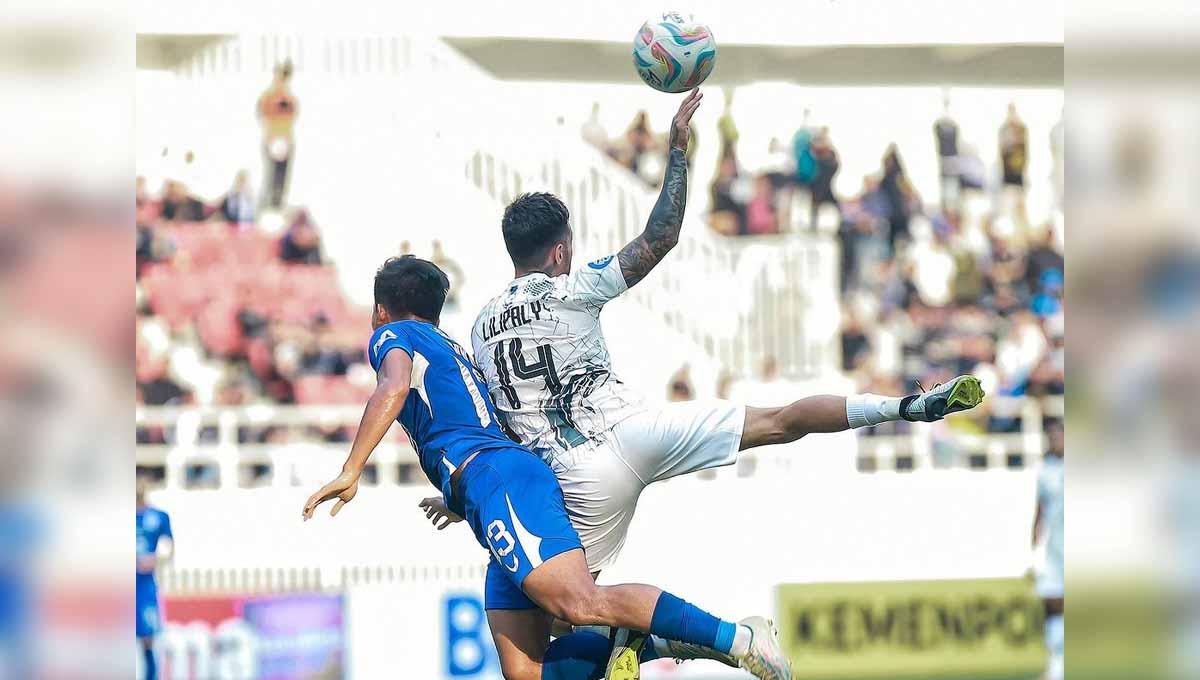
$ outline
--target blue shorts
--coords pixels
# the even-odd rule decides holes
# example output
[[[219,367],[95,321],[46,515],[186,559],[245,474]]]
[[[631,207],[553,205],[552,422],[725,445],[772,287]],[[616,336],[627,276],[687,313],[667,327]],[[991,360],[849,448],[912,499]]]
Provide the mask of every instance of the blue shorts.
[[[485,583],[485,609],[529,609],[538,607],[520,589],[525,578],[546,560],[573,549],[582,549],[582,544],[566,513],[562,491],[554,474],[541,460],[523,448],[514,447],[481,452],[464,469],[459,485],[466,519],[480,544],[491,552]]]
[[[137,580],[135,605],[136,621],[136,636],[140,638],[153,637],[161,631],[161,622],[156,584],[153,580],[138,576]]]

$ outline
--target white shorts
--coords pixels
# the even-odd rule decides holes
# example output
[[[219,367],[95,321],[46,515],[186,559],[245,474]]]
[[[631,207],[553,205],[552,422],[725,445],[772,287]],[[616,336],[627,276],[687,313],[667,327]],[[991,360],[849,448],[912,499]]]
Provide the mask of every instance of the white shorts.
[[[1039,596],[1044,599],[1059,598],[1064,597],[1065,586],[1064,575],[1064,565],[1062,560],[1050,558],[1045,561],[1036,572],[1036,590]]]
[[[649,409],[624,420],[593,441],[575,448],[551,464],[562,488],[567,512],[583,544],[589,568],[594,573],[611,564],[620,552],[642,490],[649,484],[679,475],[736,463],[745,419],[745,406],[723,401],[673,403]]]

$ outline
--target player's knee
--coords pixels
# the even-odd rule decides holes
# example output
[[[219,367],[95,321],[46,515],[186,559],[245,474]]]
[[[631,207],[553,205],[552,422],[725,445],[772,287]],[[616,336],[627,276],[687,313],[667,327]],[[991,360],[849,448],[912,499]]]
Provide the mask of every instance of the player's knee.
[[[593,586],[589,588],[577,588],[564,595],[556,604],[557,611],[550,612],[556,617],[574,626],[594,625],[606,623],[603,618],[605,608],[603,594],[600,588]]]
[[[755,409],[753,420],[748,429],[751,434],[753,446],[770,445],[790,442],[802,437],[803,433],[793,432],[786,416],[786,407],[781,407]]]

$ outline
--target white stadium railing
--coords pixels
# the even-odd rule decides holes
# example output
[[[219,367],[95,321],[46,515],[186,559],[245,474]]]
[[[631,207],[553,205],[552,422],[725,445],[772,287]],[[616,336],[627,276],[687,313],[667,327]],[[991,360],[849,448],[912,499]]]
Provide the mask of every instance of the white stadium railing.
[[[199,408],[181,407],[138,407],[135,420],[138,428],[166,428],[169,444],[139,444],[135,456],[138,467],[162,470],[162,486],[173,490],[193,487],[229,489],[260,486],[291,487],[323,481],[324,476],[342,462],[349,445],[345,443],[326,443],[304,432],[311,425],[356,427],[362,414],[360,406],[255,406]],[[865,471],[919,471],[949,469],[1023,469],[1035,465],[1045,451],[1044,417],[1062,417],[1064,406],[1062,397],[1018,398],[996,396],[987,400],[991,413],[1019,419],[1020,431],[1012,433],[955,433],[924,426],[914,426],[904,435],[855,436],[853,445],[858,469]],[[388,439],[373,453],[368,484],[390,486],[425,483],[410,445]],[[238,433],[242,428],[288,428],[294,436],[281,443],[238,443]],[[763,464],[742,469],[739,474],[771,474],[792,469],[790,464],[778,468],[766,464],[773,460],[766,451],[756,459]],[[202,477],[202,482],[189,481],[189,470],[205,467],[217,474]],[[217,436],[201,439],[201,433],[215,429]]]

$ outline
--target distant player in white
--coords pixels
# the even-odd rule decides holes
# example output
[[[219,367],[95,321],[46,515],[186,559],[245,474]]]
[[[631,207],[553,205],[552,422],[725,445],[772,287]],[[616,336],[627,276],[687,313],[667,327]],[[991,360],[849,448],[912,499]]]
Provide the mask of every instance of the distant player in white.
[[[1037,572],[1037,591],[1043,602],[1045,614],[1045,636],[1048,658],[1044,680],[1061,680],[1064,676],[1065,627],[1064,622],[1064,512],[1065,508],[1064,491],[1064,433],[1062,424],[1055,422],[1047,427],[1049,445],[1037,481],[1037,507],[1034,520],[1033,541],[1036,549],[1040,541],[1044,546],[1044,558]]]
[[[867,394],[845,397],[826,395],[809,397],[778,408],[756,408],[723,401],[687,402],[650,406],[619,379],[612,365],[598,317],[604,305],[641,281],[678,242],[686,202],[688,125],[701,96],[694,90],[683,102],[672,123],[663,187],[643,232],[614,255],[591,262],[572,272],[573,236],[567,208],[557,197],[543,192],[521,195],[507,207],[502,222],[503,237],[515,268],[514,279],[480,313],[472,331],[473,354],[508,434],[542,457],[558,476],[570,518],[582,540],[589,568],[597,574],[618,556],[641,491],[649,484],[678,475],[735,463],[739,450],[793,441],[809,433],[834,432],[896,420],[932,421],[977,405],[983,397],[977,378],[963,375],[926,393],[896,398]],[[663,640],[651,641],[665,655],[686,656]],[[435,523],[447,516],[433,498],[427,509]]]

